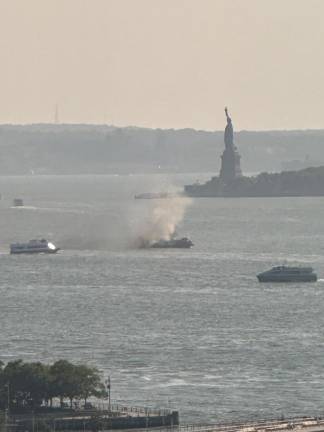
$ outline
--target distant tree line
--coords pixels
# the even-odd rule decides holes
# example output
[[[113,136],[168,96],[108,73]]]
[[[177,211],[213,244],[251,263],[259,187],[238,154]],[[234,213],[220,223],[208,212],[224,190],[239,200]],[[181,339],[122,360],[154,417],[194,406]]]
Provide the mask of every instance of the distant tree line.
[[[98,369],[81,364],[75,365],[66,360],[58,360],[54,364],[50,365],[39,362],[32,362],[28,363],[21,360],[17,360],[6,363],[0,362],[0,411],[9,408],[10,410],[29,409],[33,410],[42,406],[53,407],[53,398],[58,398],[62,408],[64,405],[64,400],[68,399],[72,408],[74,400],[84,400],[85,404],[90,396],[94,396],[100,398],[106,396],[106,390],[104,384],[101,379]]]
[[[224,128],[226,123],[222,108],[216,115],[222,116],[224,123],[220,131],[200,131],[192,129],[151,129],[131,127],[119,128],[106,125],[23,125],[0,125],[0,175],[53,174],[80,174],[181,173],[218,173],[220,168],[220,157],[224,149]],[[257,173],[263,171],[280,171],[284,168],[296,169],[312,166],[324,165],[324,130],[282,131],[239,131],[239,122],[234,118],[234,141],[242,158],[242,173]]]

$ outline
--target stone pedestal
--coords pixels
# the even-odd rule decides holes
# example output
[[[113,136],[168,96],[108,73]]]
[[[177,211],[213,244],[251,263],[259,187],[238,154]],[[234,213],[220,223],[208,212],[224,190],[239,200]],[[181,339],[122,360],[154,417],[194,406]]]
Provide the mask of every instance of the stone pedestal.
[[[221,157],[222,162],[221,163],[221,168],[219,177],[224,183],[228,183],[238,177],[242,177],[242,173],[240,165],[240,155],[234,146],[230,147],[227,147],[224,151]]]

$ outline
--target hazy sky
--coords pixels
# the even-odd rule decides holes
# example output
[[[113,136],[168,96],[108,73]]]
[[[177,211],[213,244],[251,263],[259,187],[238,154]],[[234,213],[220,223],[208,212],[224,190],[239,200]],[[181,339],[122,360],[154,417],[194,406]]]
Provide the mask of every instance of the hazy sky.
[[[0,123],[53,122],[56,102],[59,107],[59,120],[66,123],[103,123],[168,128],[222,129],[225,123],[223,109],[228,104],[236,129],[277,129],[324,128],[324,0],[0,0],[0,43],[1,47],[0,88]]]

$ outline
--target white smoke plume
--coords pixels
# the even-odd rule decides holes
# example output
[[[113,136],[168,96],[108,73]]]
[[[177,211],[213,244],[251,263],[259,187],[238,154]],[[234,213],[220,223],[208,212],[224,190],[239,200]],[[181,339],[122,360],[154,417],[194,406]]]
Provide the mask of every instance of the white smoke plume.
[[[184,217],[186,210],[191,203],[190,197],[174,196],[166,199],[148,200],[139,200],[138,205],[137,214],[133,221],[132,228],[135,247],[139,247],[148,246],[161,239],[168,240],[172,238],[176,233],[177,226],[181,223]]]

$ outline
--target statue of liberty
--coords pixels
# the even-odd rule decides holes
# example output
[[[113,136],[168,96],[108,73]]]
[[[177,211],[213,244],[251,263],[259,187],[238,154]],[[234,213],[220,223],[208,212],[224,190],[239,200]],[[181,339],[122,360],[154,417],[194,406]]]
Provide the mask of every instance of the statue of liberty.
[[[229,115],[228,114],[228,110],[226,106],[225,108],[225,112],[227,120],[227,124],[225,130],[224,137],[225,147],[228,148],[232,148],[234,147],[233,136],[233,128],[232,121]]]
[[[227,122],[225,129],[224,135],[225,149],[221,157],[222,163],[221,162],[220,179],[225,183],[229,183],[238,177],[242,175],[240,164],[240,156],[234,144],[234,137],[232,121],[228,113],[227,107],[225,107],[225,111]]]

